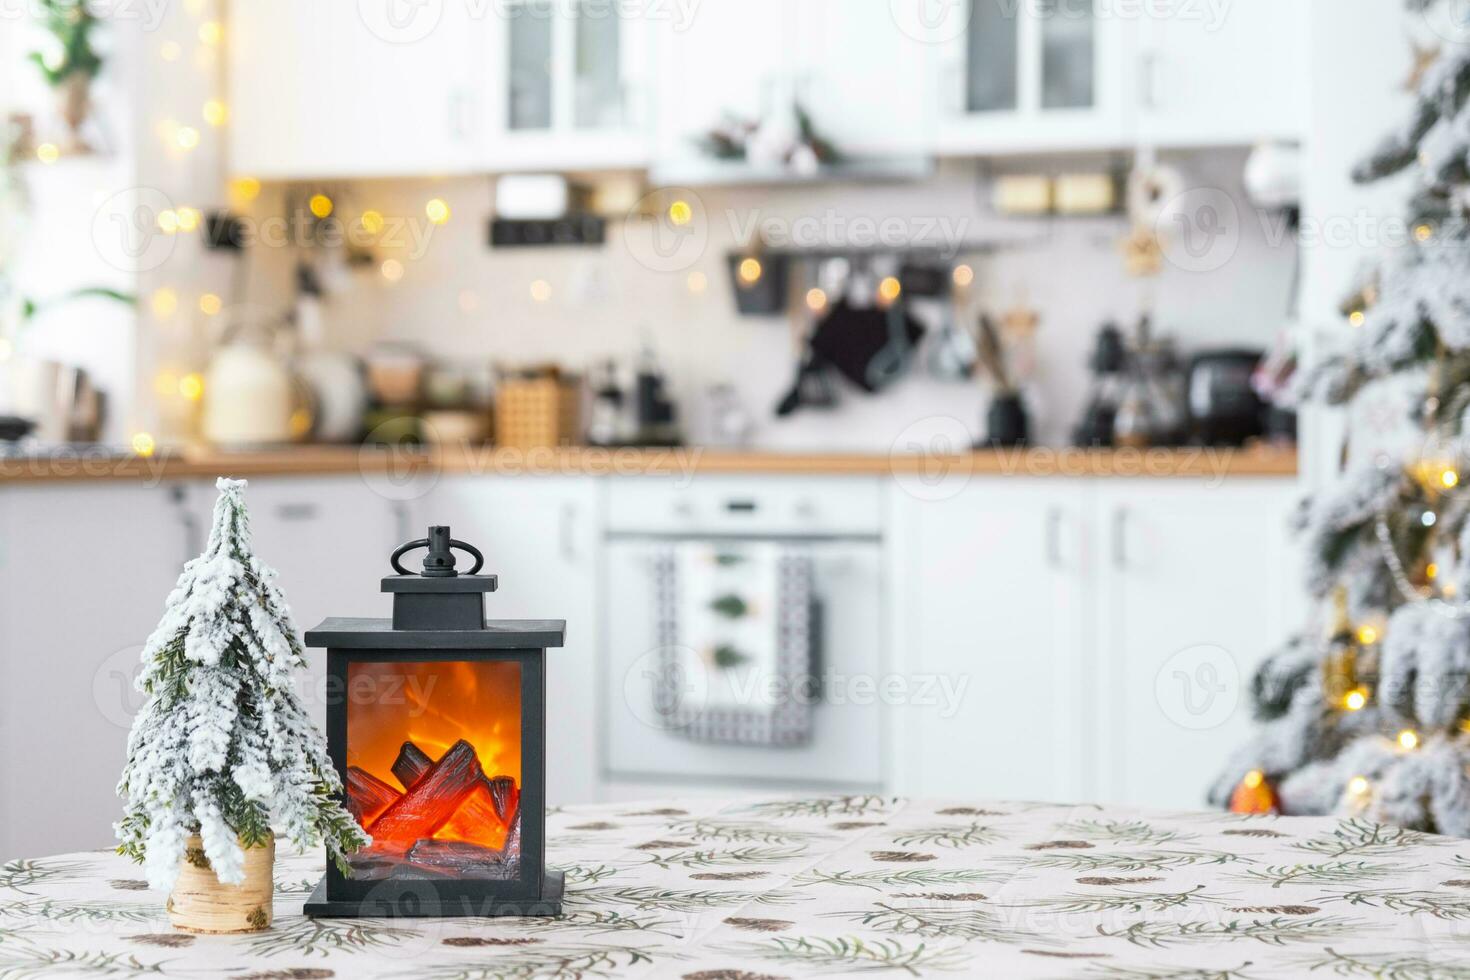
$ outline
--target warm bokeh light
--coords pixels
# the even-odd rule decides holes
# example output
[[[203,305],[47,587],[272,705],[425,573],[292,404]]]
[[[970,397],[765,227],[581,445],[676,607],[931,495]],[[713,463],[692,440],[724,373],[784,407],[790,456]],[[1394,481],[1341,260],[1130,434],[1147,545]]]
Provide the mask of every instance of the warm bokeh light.
[[[334,202],[328,195],[318,193],[312,196],[309,201],[308,206],[311,213],[319,219],[326,219],[333,213],[335,206]]]
[[[187,126],[181,126],[174,131],[173,142],[181,150],[190,151],[198,147],[200,140],[200,134],[197,129]]]
[[[203,105],[201,114],[205,122],[212,127],[220,127],[228,121],[228,109],[221,100],[209,100]]]
[[[441,198],[433,198],[426,204],[425,213],[431,223],[435,225],[443,225],[448,222],[451,216],[450,206]]]
[[[1378,631],[1374,625],[1363,625],[1358,631],[1358,640],[1363,646],[1372,645],[1378,641]]]
[[[60,151],[58,145],[47,142],[38,145],[35,152],[38,160],[45,165],[53,164],[59,160],[60,156]]]
[[[191,207],[178,208],[176,214],[178,231],[193,232],[199,228],[203,219],[202,213],[199,209]]]
[[[757,258],[749,257],[741,261],[738,268],[738,275],[741,282],[748,285],[758,282],[763,274],[763,268],[761,263]]]
[[[204,293],[199,300],[199,308],[202,313],[207,316],[213,316],[217,315],[221,312],[223,305],[221,297],[216,294],[210,293]]]
[[[1368,794],[1370,787],[1370,783],[1364,776],[1355,776],[1348,783],[1348,791],[1355,796],[1362,796]]]
[[[201,24],[198,33],[199,40],[203,43],[210,46],[218,46],[223,38],[223,27],[218,21],[210,21]]]
[[[385,219],[381,212],[374,210],[367,210],[362,215],[360,221],[362,228],[371,235],[379,235],[385,228]]]
[[[131,446],[135,454],[142,457],[151,457],[156,449],[156,444],[152,434],[145,432],[139,432],[134,434],[131,440]]]
[[[1350,711],[1356,711],[1360,710],[1366,706],[1368,698],[1367,692],[1361,688],[1350,691],[1344,698],[1344,707]]]
[[[668,212],[670,221],[676,226],[683,226],[689,224],[693,217],[693,209],[689,203],[681,199],[673,202],[670,206]]]
[[[154,313],[159,316],[170,316],[178,310],[178,296],[175,290],[165,287],[157,290],[153,293],[151,300],[151,307]]]
[[[543,279],[537,279],[531,283],[530,292],[533,301],[540,303],[546,302],[551,298],[552,290],[549,282]]]
[[[805,302],[808,309],[814,312],[820,311],[826,308],[828,303],[828,298],[826,292],[819,288],[812,288],[806,293]]]
[[[1420,742],[1419,735],[1414,730],[1406,729],[1398,733],[1397,740],[1400,746],[1407,750],[1412,750],[1418,747]]]
[[[232,181],[230,185],[230,192],[232,200],[238,205],[242,205],[250,203],[257,199],[262,189],[261,183],[258,179],[247,177],[241,177]]]
[[[402,262],[396,259],[388,259],[381,264],[380,271],[384,279],[391,283],[395,283],[401,281],[405,273],[405,268]]]
[[[974,269],[965,263],[956,267],[953,272],[953,283],[961,288],[970,286],[974,280]]]
[[[879,298],[882,302],[892,304],[902,295],[902,287],[900,281],[895,277],[890,276],[883,279],[879,284],[878,293]]]

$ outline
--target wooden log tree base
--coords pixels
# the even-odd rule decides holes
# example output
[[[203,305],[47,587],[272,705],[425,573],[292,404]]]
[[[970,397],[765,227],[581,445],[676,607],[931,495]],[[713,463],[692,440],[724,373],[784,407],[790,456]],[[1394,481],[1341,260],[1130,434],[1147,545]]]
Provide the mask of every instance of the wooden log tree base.
[[[167,902],[167,909],[172,926],[182,931],[204,934],[230,934],[263,931],[271,926],[272,917],[275,840],[271,840],[264,846],[245,849],[245,881],[238,885],[221,884],[204,854],[202,840],[196,836],[188,840],[179,878]]]

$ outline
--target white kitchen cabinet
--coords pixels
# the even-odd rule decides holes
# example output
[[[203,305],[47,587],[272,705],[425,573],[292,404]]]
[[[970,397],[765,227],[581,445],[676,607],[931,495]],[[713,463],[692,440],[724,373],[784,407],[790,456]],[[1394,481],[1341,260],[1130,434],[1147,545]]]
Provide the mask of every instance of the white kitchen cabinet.
[[[968,679],[961,710],[948,716],[931,706],[903,705],[894,718],[900,747],[897,791],[933,797],[1086,800],[1152,807],[1199,808],[1210,780],[1251,730],[1248,682],[1262,657],[1285,641],[1304,613],[1297,554],[1286,525],[1299,490],[1292,480],[1231,478],[1220,484],[1194,479],[1091,480],[974,478],[959,492],[936,501],[908,495],[900,484],[893,487],[894,647],[906,676]]]
[[[893,644],[898,674],[937,693],[963,691],[957,703],[950,697],[897,705],[898,752],[895,791],[951,799],[1013,799],[1073,801],[1084,798],[1084,762],[1089,754],[1089,666],[1087,652],[1086,484],[1071,480],[975,479],[954,494],[937,499],[909,495],[901,484],[892,488],[895,621]]]
[[[302,3],[297,0],[251,0],[230,5],[228,74],[231,106],[231,171],[252,177],[292,179],[466,173],[485,169],[486,104],[492,60],[487,57],[487,18],[495,7],[469,3]]]
[[[936,56],[932,63],[939,104],[938,146],[941,153],[955,155],[1020,153],[1116,147],[1126,144],[1132,97],[1129,87],[1130,22],[1115,15],[1112,6],[1085,0],[1035,0],[1018,4],[1009,0],[968,0],[964,3],[936,5],[928,0],[897,0],[895,8],[905,11],[907,20],[932,37]]]
[[[163,613],[164,603],[190,551],[186,509],[174,501],[171,488],[98,481],[73,484],[0,487],[0,853],[5,859],[113,846],[112,823],[121,818],[122,804],[113,791],[125,763],[128,732],[142,698],[133,688],[143,646]]]
[[[277,583],[284,594],[299,634],[314,628],[328,617],[384,618],[391,615],[391,598],[380,592],[380,579],[393,573],[388,558],[410,531],[400,515],[403,506],[378,494],[359,477],[276,477],[252,479],[244,498],[250,514],[253,554],[278,573]],[[297,687],[316,726],[326,731],[325,650],[305,650],[307,668]],[[208,533],[216,493],[212,484],[200,483],[190,493],[201,534]]]
[[[638,16],[607,0],[512,0],[502,5],[504,15],[485,18],[486,42],[492,68],[484,124],[493,137],[486,145],[485,168],[496,171],[537,169],[584,170],[635,168],[647,165],[650,151],[650,30],[671,28],[662,15],[675,16],[672,8]]]
[[[1097,680],[1093,690],[1099,726],[1094,746],[1097,776],[1084,798],[1101,802],[1157,807],[1202,808],[1206,791],[1234,748],[1246,740],[1251,729],[1249,682],[1264,655],[1281,646],[1302,621],[1303,589],[1288,519],[1299,493],[1295,481],[1232,479],[1215,487],[1192,481],[1112,480],[1099,485],[1094,519],[1102,546],[1098,551]]]
[[[547,744],[546,767],[549,804],[560,805],[592,801],[598,796],[596,624],[595,585],[598,566],[598,488],[593,480],[544,476],[510,477],[467,476],[446,478],[414,507],[421,524],[450,525],[455,537],[479,548],[486,558],[485,572],[499,575],[499,591],[486,596],[487,617],[497,619],[564,619],[567,623],[566,646],[547,651]],[[423,536],[422,526],[413,535]]]
[[[1136,65],[1138,76],[1137,139],[1143,143],[1164,146],[1197,146],[1247,144],[1269,139],[1300,140],[1305,136],[1309,110],[1310,4],[1304,0],[1235,0],[1230,4],[1140,5]]]

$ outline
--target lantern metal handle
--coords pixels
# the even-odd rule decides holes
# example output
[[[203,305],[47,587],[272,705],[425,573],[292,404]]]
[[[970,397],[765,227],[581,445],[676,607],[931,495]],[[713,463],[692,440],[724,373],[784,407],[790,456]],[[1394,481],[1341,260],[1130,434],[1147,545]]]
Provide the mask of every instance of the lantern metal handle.
[[[402,566],[401,559],[406,553],[421,548],[427,549],[422,575],[428,577],[451,577],[458,576],[450,550],[457,549],[473,557],[475,562],[468,575],[478,574],[484,565],[483,555],[477,548],[465,542],[450,537],[449,527],[430,527],[429,537],[409,542],[399,547],[392,555],[390,560],[393,570],[402,576],[412,574]]]

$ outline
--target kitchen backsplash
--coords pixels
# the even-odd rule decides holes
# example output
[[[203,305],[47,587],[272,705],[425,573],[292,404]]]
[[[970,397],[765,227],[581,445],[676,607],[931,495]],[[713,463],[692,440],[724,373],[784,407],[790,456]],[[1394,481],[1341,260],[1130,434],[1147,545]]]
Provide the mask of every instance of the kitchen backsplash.
[[[604,247],[487,249],[486,222],[494,207],[491,178],[363,183],[326,188],[348,221],[366,209],[411,219],[398,248],[380,251],[372,264],[328,279],[327,332],[330,345],[360,351],[381,340],[412,341],[437,359],[475,363],[553,361],[579,369],[610,356],[630,357],[648,340],[658,352],[692,439],[702,440],[709,429],[699,413],[704,390],[728,382],[758,423],[753,442],[760,447],[886,451],[911,423],[929,416],[953,416],[981,435],[986,393],[980,383],[932,379],[917,361],[909,376],[876,397],[843,385],[836,411],[808,410],[778,421],[771,410],[792,382],[795,366],[792,316],[748,318],[736,314],[725,259],[757,229],[791,233],[824,246],[863,244],[874,236],[895,234],[929,245],[1008,241],[1019,246],[966,257],[976,274],[972,290],[977,308],[998,313],[1024,300],[1040,311],[1039,376],[1031,395],[1040,442],[1065,442],[1089,388],[1086,361],[1096,330],[1108,318],[1129,327],[1141,311],[1152,310],[1158,330],[1177,339],[1182,350],[1233,345],[1268,347],[1286,324],[1297,252],[1280,216],[1260,213],[1247,204],[1240,184],[1245,152],[1213,152],[1174,159],[1196,186],[1223,188],[1235,202],[1238,218],[1223,213],[1219,232],[1239,238],[1224,266],[1200,273],[1166,261],[1160,276],[1143,280],[1126,277],[1119,241],[1128,228],[1124,217],[1004,220],[990,210],[988,177],[971,165],[950,165],[922,183],[689,190],[704,247],[671,258],[636,244],[639,228],[626,237],[622,220],[610,221]],[[286,309],[293,294],[294,249],[254,248],[245,289],[250,303]],[[286,189],[269,187],[253,205],[258,216],[281,210]],[[446,201],[452,217],[432,228],[423,218],[426,200]],[[1050,171],[1097,170],[1116,161],[1047,162]],[[389,281],[378,264],[389,257],[402,261],[401,279]]]

